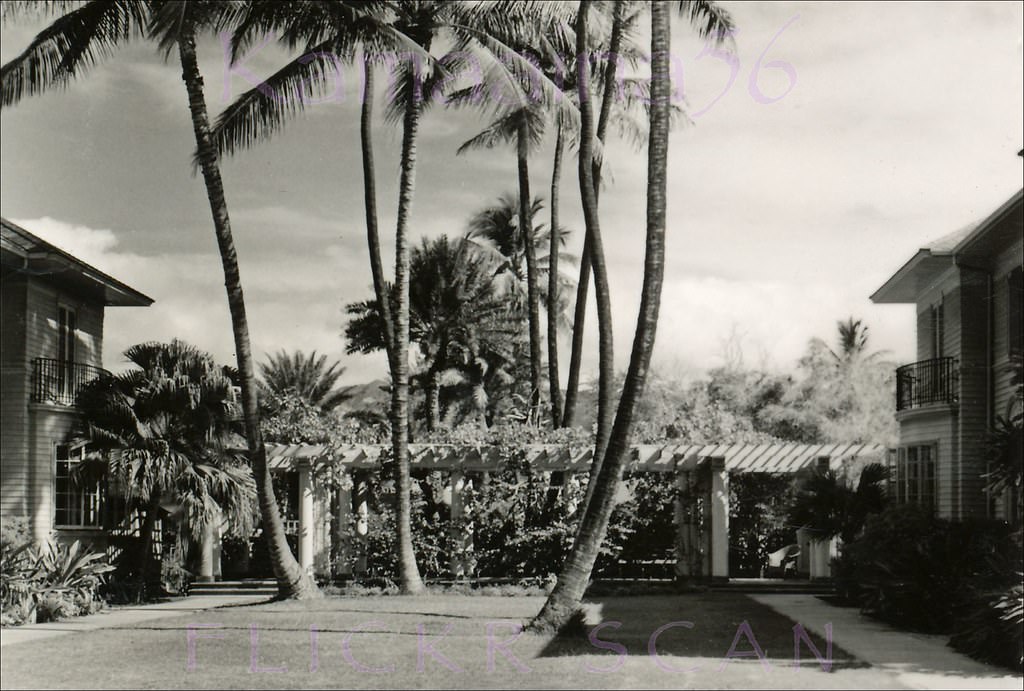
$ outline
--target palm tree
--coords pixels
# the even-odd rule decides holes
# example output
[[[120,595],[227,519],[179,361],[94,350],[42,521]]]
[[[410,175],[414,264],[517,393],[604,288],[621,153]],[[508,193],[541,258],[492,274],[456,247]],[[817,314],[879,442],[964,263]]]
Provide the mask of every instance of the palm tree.
[[[545,116],[537,104],[531,103],[500,116],[482,132],[459,146],[458,153],[477,148],[492,148],[500,142],[515,143],[518,177],[518,225],[526,266],[527,304],[530,350],[531,391],[530,396],[531,418],[539,422],[539,410],[542,387],[542,368],[539,271],[537,266],[536,243],[529,235],[533,228],[534,206],[531,202],[529,174],[529,156],[543,140]]]
[[[391,390],[392,454],[396,467],[396,513],[401,589],[412,594],[424,590],[413,553],[410,524],[411,510],[408,448],[409,254],[409,229],[414,192],[419,124],[426,107],[443,92],[451,77],[464,66],[468,47],[480,47],[479,56],[488,63],[491,75],[516,85],[528,81],[525,76],[536,72],[532,64],[497,38],[530,27],[526,20],[536,20],[536,4],[503,2],[488,4],[431,0],[402,0],[390,3],[358,5],[360,9],[373,7],[360,16],[377,30],[383,26],[412,49],[396,56],[386,115],[388,122],[403,123],[398,206],[395,239],[394,304],[384,298],[382,277],[373,239],[375,231],[368,226],[377,301],[384,312],[392,310],[392,318],[385,321],[385,335],[394,341],[388,351],[392,382]],[[327,35],[326,46],[337,40],[348,46],[359,37],[340,29],[352,23],[352,3],[339,0],[321,4],[326,10],[307,19],[304,12],[275,8],[277,4],[259,3],[260,11],[242,22],[245,29],[236,46],[265,28],[285,28],[285,41],[294,44],[307,37],[312,45]],[[285,119],[300,109],[306,92],[305,88],[276,94],[277,98],[250,98],[246,106],[232,111],[240,115],[231,126],[223,122],[225,148],[253,143],[278,129]],[[299,68],[287,73],[292,82],[302,84],[303,75],[323,71],[313,59],[305,72]],[[441,39],[450,39],[453,50],[440,58],[430,58],[431,47]],[[364,171],[372,175],[372,158],[367,158],[364,147]],[[368,220],[373,192],[368,184],[366,196]],[[542,93],[551,94],[554,86],[540,81]],[[342,17],[340,24],[331,17]]]
[[[885,485],[888,479],[888,470],[883,464],[873,463],[863,466],[855,488],[848,476],[830,469],[814,471],[801,481],[789,513],[789,522],[794,525],[810,528],[822,539],[840,537],[845,544],[851,542],[863,527],[869,515],[880,512],[884,508],[886,501]]]
[[[528,299],[525,293],[528,282],[527,242],[521,230],[517,195],[503,193],[495,203],[474,214],[468,222],[466,236],[471,243],[491,256],[498,263],[495,269],[496,277],[504,279],[505,292],[510,298],[514,308],[523,312],[528,311]],[[551,310],[550,288],[552,267],[559,259],[569,262],[575,261],[575,257],[563,252],[569,232],[561,227],[554,233],[542,224],[534,224],[532,235],[540,298],[547,312]],[[555,302],[554,313],[558,328],[567,328],[564,302]],[[530,218],[538,218],[544,206],[541,197],[535,197],[531,204]],[[571,279],[555,274],[555,281],[563,287],[571,286]],[[554,258],[550,252],[551,244],[557,248]]]
[[[648,86],[645,81],[632,78],[625,78],[618,74],[619,63],[623,61],[635,66],[643,55],[631,39],[644,8],[644,4],[625,0],[615,0],[609,5],[602,5],[598,8],[611,12],[611,29],[606,50],[601,50],[602,56],[595,61],[595,66],[603,65],[603,73],[595,86],[601,95],[601,104],[597,122],[596,138],[603,149],[608,129],[614,122],[621,136],[627,136],[638,150],[646,146],[646,131],[632,114],[643,106],[645,97],[649,100]],[[569,370],[561,426],[572,427],[575,423],[582,362],[583,341],[591,268],[589,240],[585,239],[581,257],[579,278],[577,285]],[[595,202],[600,199],[603,156],[594,156],[593,169]],[[605,438],[611,425],[611,406],[606,406],[604,415],[599,416],[599,438]],[[718,12],[710,3],[690,3],[700,6],[699,11],[689,12],[691,22],[698,22],[708,12]],[[567,60],[569,81],[574,88],[578,79],[578,61]],[[670,109],[673,124],[685,116],[680,106],[672,105]],[[599,392],[599,398],[612,399],[612,391]],[[731,22],[726,14],[723,19]],[[595,35],[595,41],[602,38]]]
[[[571,552],[553,590],[531,626],[537,629],[561,629],[576,612],[586,588],[607,529],[628,451],[634,412],[645,385],[655,338],[664,272],[668,141],[671,113],[671,88],[669,68],[670,30],[667,4],[652,2],[651,39],[652,68],[648,163],[646,248],[640,306],[630,361],[607,449],[590,502],[585,508],[578,533]],[[584,153],[589,134],[590,115],[586,91],[581,85],[580,97],[582,126],[580,176],[585,210],[593,201],[593,187],[586,189],[592,178],[591,160]],[[577,18],[577,54],[587,55],[587,21],[591,0],[583,0]],[[708,21],[706,28],[721,35],[724,30],[717,22]],[[586,85],[585,65],[581,65],[580,84]],[[599,274],[595,263],[595,286]]]
[[[187,94],[197,150],[196,158],[204,180],[223,269],[234,338],[248,450],[257,488],[262,520],[280,596],[300,598],[314,595],[318,591],[310,575],[303,572],[289,549],[270,478],[260,427],[256,379],[240,273],[216,150],[212,140],[201,75],[196,54],[196,34],[208,26],[228,24],[234,17],[235,5],[223,5],[206,1],[165,1],[93,0],[57,19],[31,42],[27,49],[0,69],[3,106],[14,104],[23,96],[64,84],[96,62],[98,57],[131,38],[143,35],[156,42],[167,58],[176,48]]]
[[[224,369],[217,366],[211,356],[177,339],[168,344],[147,342],[129,348],[123,355],[136,367],[120,375],[100,377],[84,387],[75,401],[80,412],[78,438],[89,445],[91,459],[99,461],[109,486],[123,493],[128,509],[140,512],[139,559],[135,573],[142,596],[151,555],[152,539],[162,500],[169,498],[182,506],[193,537],[200,540],[206,528],[225,516],[237,526],[249,525],[256,490],[251,471],[231,448],[233,439],[232,381]]]
[[[351,397],[347,390],[336,388],[336,384],[345,371],[338,361],[328,364],[326,355],[317,355],[316,350],[307,355],[300,350],[290,354],[282,349],[279,353],[268,356],[268,361],[259,365],[262,382],[261,391],[268,394],[281,395],[291,392],[297,395],[308,404],[316,406],[325,411],[333,410]]]
[[[442,387],[464,383],[457,373],[466,373],[475,384],[483,377],[472,374],[482,366],[485,374],[491,365],[511,358],[511,345],[517,336],[520,323],[496,289],[494,262],[464,240],[454,242],[443,236],[432,241],[425,240],[412,252],[410,264],[410,341],[416,345],[425,362],[421,379],[425,382],[428,430],[437,429],[441,416],[439,398]],[[382,318],[376,300],[352,303],[346,309],[353,317],[346,326],[347,352],[372,352],[383,348],[385,339]],[[479,397],[479,390],[473,388],[473,395]]]

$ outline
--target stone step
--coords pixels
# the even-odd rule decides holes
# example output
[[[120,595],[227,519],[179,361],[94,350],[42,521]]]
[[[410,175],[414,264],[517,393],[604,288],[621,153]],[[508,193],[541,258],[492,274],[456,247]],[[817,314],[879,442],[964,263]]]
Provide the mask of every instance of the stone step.
[[[196,582],[191,585],[189,591],[189,595],[235,595],[272,596],[277,594],[277,584],[275,580],[245,579],[239,580],[208,582]]]

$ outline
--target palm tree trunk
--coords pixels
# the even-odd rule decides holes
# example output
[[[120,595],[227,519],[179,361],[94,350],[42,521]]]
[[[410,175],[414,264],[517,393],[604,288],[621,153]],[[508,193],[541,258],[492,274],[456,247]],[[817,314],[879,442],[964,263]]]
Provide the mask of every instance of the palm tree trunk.
[[[431,368],[428,374],[426,401],[428,428],[429,431],[436,431],[440,426],[440,385],[439,376],[435,366]]]
[[[375,295],[384,325],[385,349],[390,363],[392,362],[394,347],[394,329],[391,311],[390,297],[387,290],[382,261],[376,202],[375,177],[375,168],[372,137],[372,121],[374,90],[374,73],[372,61],[365,52],[363,56],[364,80],[363,100],[361,106],[360,136],[363,169],[364,199],[369,257]]]
[[[243,414],[249,455],[256,484],[264,534],[281,598],[305,598],[317,594],[318,590],[310,575],[303,572],[288,546],[280,514],[272,488],[270,474],[260,428],[256,382],[240,274],[220,172],[216,150],[212,142],[207,109],[203,92],[203,81],[197,61],[194,34],[188,32],[179,37],[178,44],[183,80],[187,89],[198,156],[206,188],[222,263],[235,343],[238,373],[241,381]]]
[[[540,420],[540,396],[543,384],[542,379],[542,364],[539,287],[535,240],[533,232],[528,162],[529,140],[527,122],[525,113],[519,125],[517,140],[517,151],[519,194],[519,227],[522,237],[527,269],[528,318],[530,345],[531,384],[530,403],[531,419],[538,425]]]
[[[562,419],[562,426],[569,427],[574,426],[578,396],[584,332],[591,266],[591,245],[586,237],[582,252],[574,315],[572,343],[564,412]],[[609,50],[610,58],[605,68],[602,100],[596,133],[597,139],[604,145],[615,88],[617,56],[621,48],[625,7],[623,0],[615,0],[612,29]],[[595,205],[599,202],[601,179],[601,161],[595,159],[592,164]],[[611,423],[610,416],[604,419],[605,427],[610,428]]]
[[[547,313],[548,366],[552,428],[562,427],[562,396],[560,384],[557,337],[558,333],[558,319],[560,311],[560,286],[558,268],[560,247],[559,220],[559,187],[564,145],[562,124],[556,115],[556,138],[550,197],[550,234]]]
[[[592,137],[593,113],[590,99],[591,85],[589,77],[589,66],[586,60],[581,60],[578,67],[578,85],[580,100],[580,119],[579,180],[587,237],[590,242],[590,262],[593,273],[598,316],[599,346],[598,423],[594,457],[590,473],[590,479],[583,505],[584,510],[593,491],[594,479],[600,469],[610,436],[614,401],[614,371],[610,292],[604,254],[593,175],[593,141]],[[589,2],[583,1],[578,16],[580,26],[577,30],[577,54],[585,56],[587,49],[587,17],[589,10]]]
[[[576,292],[569,369],[562,420],[562,427],[573,427],[576,423],[576,412],[580,379],[585,321],[591,271],[590,250],[590,241],[589,236],[585,236],[580,262],[580,268]]]
[[[409,271],[410,253],[407,235],[415,184],[416,140],[421,110],[420,95],[415,89],[410,89],[404,115],[399,198],[396,231],[396,260],[395,277],[396,309],[394,317],[395,343],[392,367],[392,448],[396,471],[396,526],[400,587],[402,592],[412,594],[423,592],[425,588],[419,574],[412,542],[411,527],[411,475],[409,461],[409,382],[408,363],[409,341]]]
[[[652,3],[652,68],[648,172],[646,249],[641,302],[630,362],[604,463],[596,482],[596,489],[583,517],[579,534],[558,582],[532,625],[537,630],[556,630],[564,626],[579,605],[592,572],[614,505],[614,501],[626,459],[635,408],[645,385],[656,333],[664,271],[666,204],[666,175],[668,146],[670,85],[668,59],[670,32],[667,6],[662,3]],[[580,13],[585,16],[587,4],[585,0]]]

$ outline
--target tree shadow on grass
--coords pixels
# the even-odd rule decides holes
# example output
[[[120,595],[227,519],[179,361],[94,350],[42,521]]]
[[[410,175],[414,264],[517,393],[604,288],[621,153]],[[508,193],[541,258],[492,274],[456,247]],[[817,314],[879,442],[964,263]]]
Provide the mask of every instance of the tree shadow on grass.
[[[865,668],[870,666],[834,644],[829,655],[828,640],[807,630],[768,607],[738,593],[712,593],[595,598],[586,603],[585,621],[580,617],[549,642],[539,656],[545,657],[593,655],[607,656],[611,662],[616,655],[647,656],[673,666],[685,667],[685,663],[667,661],[669,657],[756,661],[763,659],[773,666],[795,665],[830,670]]]

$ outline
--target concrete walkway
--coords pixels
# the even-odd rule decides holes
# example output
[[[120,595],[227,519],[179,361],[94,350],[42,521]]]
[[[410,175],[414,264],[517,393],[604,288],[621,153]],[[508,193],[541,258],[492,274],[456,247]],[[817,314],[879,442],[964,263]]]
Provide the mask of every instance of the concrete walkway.
[[[922,689],[1013,689],[1020,691],[1023,679],[1002,668],[980,663],[947,647],[947,637],[899,631],[883,623],[861,615],[857,609],[833,606],[813,595],[781,594],[750,594],[751,598],[803,625],[805,629],[825,636],[825,624],[832,624],[832,639],[835,644],[878,670],[892,675],[901,685]]]
[[[114,606],[90,616],[72,618],[64,621],[0,628],[0,646],[4,647],[28,641],[36,641],[74,633],[136,625],[143,622],[188,614],[220,607],[252,604],[267,601],[267,596],[231,595],[227,596],[194,596],[163,603],[133,606]]]

